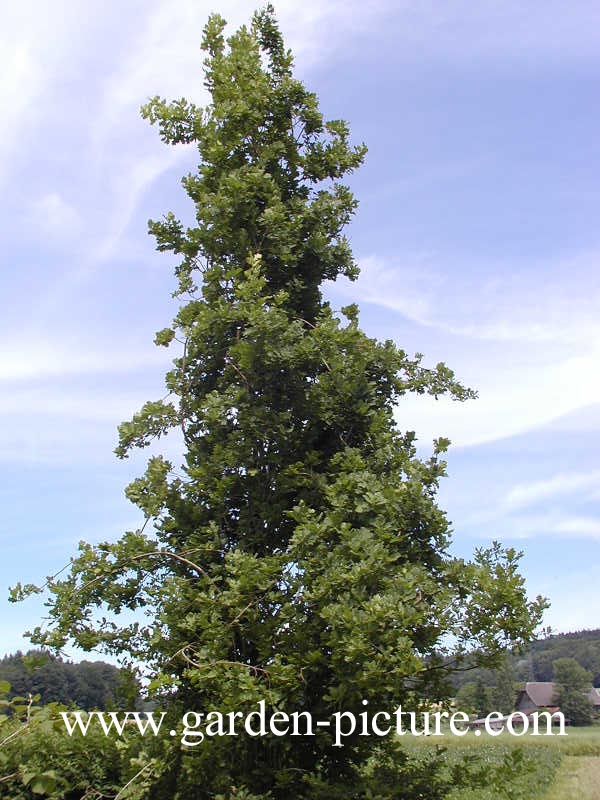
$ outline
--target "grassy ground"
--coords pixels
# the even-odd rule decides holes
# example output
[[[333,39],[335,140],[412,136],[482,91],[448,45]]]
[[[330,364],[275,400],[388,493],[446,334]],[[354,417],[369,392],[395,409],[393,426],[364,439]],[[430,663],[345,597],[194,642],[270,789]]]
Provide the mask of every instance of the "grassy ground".
[[[564,759],[558,772],[556,780],[548,792],[543,796],[543,800],[600,800],[600,756],[569,756]]]
[[[565,741],[559,745],[565,755],[555,781],[548,792],[543,796],[543,800],[600,800],[600,724],[589,728],[569,728],[567,737],[559,737]]]
[[[460,738],[448,733],[441,737],[404,737],[403,745],[414,752],[422,753],[437,745],[444,748],[449,770],[457,766],[470,782],[469,770],[473,770],[473,789],[458,787],[452,800],[497,800],[501,798],[514,800],[600,800],[600,725],[585,728],[566,728],[566,735],[535,736],[528,733],[518,737],[506,733],[493,737],[483,732],[478,736],[472,731]],[[483,763],[483,779],[481,772]]]
[[[557,735],[558,728],[553,728],[552,736],[541,735],[536,736],[528,732],[521,736],[513,736],[504,731],[499,736],[490,736],[483,731],[479,737],[474,732],[470,732],[463,737],[458,737],[448,734],[441,737],[425,737],[417,739],[418,746],[428,746],[432,744],[441,744],[446,748],[475,749],[493,746],[497,744],[510,747],[535,748],[542,746],[555,749],[565,756],[600,756],[600,725],[579,728],[565,727],[566,735]]]
[[[552,735],[534,735],[528,732],[520,736],[514,736],[505,731],[495,736],[488,735],[485,731],[481,731],[481,736],[472,730],[460,737],[453,735],[445,728],[443,736],[417,737],[407,735],[403,737],[403,743],[417,748],[440,745],[451,750],[455,748],[462,750],[466,749],[474,751],[484,747],[489,747],[498,744],[505,746],[526,748],[544,746],[549,746],[557,750],[566,756],[600,756],[600,723],[592,726],[579,728],[567,726],[565,729],[566,735],[558,735],[558,727],[552,728]]]

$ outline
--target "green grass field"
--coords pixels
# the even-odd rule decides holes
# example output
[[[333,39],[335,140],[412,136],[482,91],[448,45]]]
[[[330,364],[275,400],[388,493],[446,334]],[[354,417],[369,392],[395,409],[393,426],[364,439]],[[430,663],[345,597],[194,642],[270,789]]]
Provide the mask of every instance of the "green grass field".
[[[600,725],[583,728],[566,727],[566,736],[535,736],[528,733],[518,737],[506,733],[493,737],[483,732],[477,737],[473,731],[462,737],[453,736],[448,733],[441,737],[403,737],[406,748],[416,754],[424,754],[431,748],[443,748],[448,770],[456,769],[473,783],[472,788],[457,787],[451,800],[492,800],[503,798],[510,800],[600,800]]]

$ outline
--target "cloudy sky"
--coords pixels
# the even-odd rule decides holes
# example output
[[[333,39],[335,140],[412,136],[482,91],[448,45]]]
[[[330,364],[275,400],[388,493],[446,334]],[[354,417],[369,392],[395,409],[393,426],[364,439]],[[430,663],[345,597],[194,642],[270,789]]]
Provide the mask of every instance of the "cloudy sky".
[[[382,0],[365,5],[351,0],[286,0],[275,5],[302,79],[319,95],[325,115],[349,120],[355,141],[369,144],[367,163],[351,182],[361,204],[349,234],[363,273],[357,283],[329,287],[333,302],[359,301],[365,330],[425,355],[426,363],[446,362],[465,383],[479,390],[479,399],[463,405],[410,397],[398,409],[400,427],[417,431],[425,454],[434,436],[447,435],[453,442],[440,501],[454,524],[454,551],[464,556],[495,538],[525,551],[523,566],[530,592],[551,597],[546,623],[561,631],[600,627],[600,463],[600,319],[599,138],[600,4],[582,0],[533,2]],[[123,486],[143,469],[145,454],[122,463],[113,456],[117,426],[146,400],[161,397],[168,354],[152,345],[153,332],[166,326],[174,314],[172,260],[154,252],[145,222],[172,210],[189,218],[190,210],[178,179],[195,164],[193,150],[166,148],[139,114],[139,106],[153,94],[203,101],[200,37],[208,13],[217,9],[235,26],[247,19],[254,5],[230,0],[133,0],[92,4],[68,0],[26,0],[3,5],[0,44],[1,313],[0,318],[0,615],[0,653],[27,646],[21,632],[38,623],[44,609],[34,600],[16,607],[5,601],[8,585],[53,574],[67,562],[78,541],[111,538],[141,523],[137,510],[124,499]]]

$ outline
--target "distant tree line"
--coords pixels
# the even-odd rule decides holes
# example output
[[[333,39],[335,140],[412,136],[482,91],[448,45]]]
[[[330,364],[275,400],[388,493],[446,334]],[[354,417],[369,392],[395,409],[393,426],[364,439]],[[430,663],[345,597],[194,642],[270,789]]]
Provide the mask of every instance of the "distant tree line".
[[[514,710],[518,684],[516,680],[515,671],[510,659],[508,657],[500,670],[477,670],[475,675],[471,674],[471,680],[462,683],[456,694],[455,700],[458,707],[481,718],[492,711],[498,711],[506,715]]]
[[[72,663],[40,650],[31,650],[24,655],[21,651],[3,657],[0,661],[0,680],[10,683],[10,696],[40,695],[40,704],[56,702],[86,710],[97,709],[102,710],[125,706],[134,707],[139,693],[139,686],[131,674],[127,671],[101,661]]]
[[[513,672],[514,680],[522,683],[528,681],[540,681],[549,682],[554,680],[554,662],[562,658],[572,658],[584,669],[591,673],[591,685],[600,686],[600,629],[582,631],[548,636],[532,643],[521,652],[508,655],[507,660]],[[456,690],[469,683],[482,684],[486,687],[495,687],[498,679],[498,671],[478,668],[470,669],[468,663],[451,677]]]
[[[586,670],[573,658],[565,657],[553,661],[553,671],[555,686],[555,702],[559,705],[567,720],[574,725],[589,725],[593,722],[594,710],[589,698],[589,689],[592,677],[592,673]]]
[[[456,703],[461,708],[482,717],[492,711],[507,713],[513,710],[518,691],[529,681],[554,682],[556,686],[555,701],[573,724],[585,725],[592,723],[593,711],[588,695],[590,686],[600,686],[600,629],[548,636],[533,643],[520,653],[508,654],[502,667],[495,670],[477,668],[469,669],[467,664],[465,668],[453,676]]]
[[[600,629],[595,629],[550,636],[535,642],[528,647],[523,655],[517,662],[518,677],[523,680],[553,681],[553,663],[561,658],[574,658],[581,667],[592,674],[592,682],[594,686],[600,686]]]

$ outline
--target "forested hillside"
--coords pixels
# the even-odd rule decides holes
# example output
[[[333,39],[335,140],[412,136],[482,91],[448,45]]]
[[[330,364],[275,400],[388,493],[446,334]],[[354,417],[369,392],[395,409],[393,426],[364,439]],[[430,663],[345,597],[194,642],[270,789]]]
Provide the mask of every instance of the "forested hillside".
[[[33,650],[24,655],[20,652],[6,656],[0,660],[0,681],[7,681],[11,687],[11,695],[39,694],[41,703],[59,702],[68,705],[72,704],[81,709],[103,709],[134,702],[137,695],[138,687],[130,674],[108,663],[84,661],[77,663],[68,662],[39,650]]]
[[[24,655],[20,652],[3,657],[0,661],[0,679],[10,683],[12,695],[40,694],[42,704],[54,701],[75,706],[82,709],[104,709],[127,701],[134,704],[140,689],[128,673],[102,661],[71,663],[39,650],[33,650]],[[522,653],[509,656],[506,663],[514,682],[553,680],[553,663],[560,658],[573,658],[593,675],[593,686],[600,686],[600,629],[595,629],[548,636],[533,643]],[[452,680],[457,690],[469,683],[479,683],[487,687],[497,687],[500,672],[483,669],[466,669],[455,674]]]
[[[469,706],[481,709],[494,708],[505,708],[507,712],[512,708],[517,687],[528,681],[555,681],[554,664],[560,659],[573,659],[591,675],[593,686],[600,687],[600,629],[595,629],[548,636],[532,643],[521,652],[508,655],[502,669],[494,670],[476,668],[470,669],[468,663],[451,677],[460,701]]]
[[[583,667],[593,674],[593,682],[595,686],[600,686],[600,629],[594,629],[551,636],[532,643],[527,649],[523,657],[517,660],[518,676],[526,680],[552,681],[552,663],[558,659],[566,657],[573,658]]]
[[[548,636],[531,643],[522,654],[513,654],[510,658],[510,662],[514,668],[516,681],[553,681],[553,663],[560,658],[573,658],[584,668],[592,673],[594,686],[600,686],[600,629],[581,631],[557,634]]]

